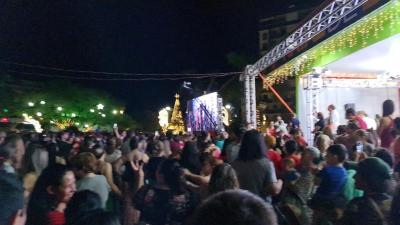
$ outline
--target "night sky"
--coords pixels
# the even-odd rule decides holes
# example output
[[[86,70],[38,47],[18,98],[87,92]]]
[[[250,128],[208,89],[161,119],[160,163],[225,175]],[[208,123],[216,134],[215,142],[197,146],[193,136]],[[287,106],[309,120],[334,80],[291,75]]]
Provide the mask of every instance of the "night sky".
[[[227,63],[226,56],[230,51],[250,57],[258,57],[258,43],[257,22],[259,18],[273,13],[287,6],[287,0],[182,0],[148,1],[122,0],[118,1],[66,0],[31,1],[9,0],[0,2],[0,60],[30,64],[81,70],[138,73],[201,73],[238,71]],[[130,112],[135,112],[149,110],[156,111],[161,107],[173,103],[173,96],[182,82],[161,82],[79,81],[79,83],[88,87],[104,90],[126,103]],[[27,72],[30,69],[16,66],[12,68]],[[19,76],[17,77],[32,79],[32,76]],[[58,72],[41,70],[40,72],[54,73]],[[4,65],[0,64],[0,69],[4,69]]]

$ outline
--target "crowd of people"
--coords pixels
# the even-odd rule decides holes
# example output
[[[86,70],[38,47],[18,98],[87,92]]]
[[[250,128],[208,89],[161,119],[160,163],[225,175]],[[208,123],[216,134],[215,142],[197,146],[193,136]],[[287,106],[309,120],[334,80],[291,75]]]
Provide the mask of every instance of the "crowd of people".
[[[159,135],[128,131],[121,131],[116,128],[113,133],[101,132],[75,132],[14,134],[0,131],[0,224],[53,225],[132,225],[136,224],[163,225],[193,224],[198,225],[316,225],[333,224],[352,225],[358,224],[367,225],[400,224],[400,193],[397,184],[400,180],[400,118],[394,118],[394,103],[390,100],[383,102],[383,113],[379,121],[371,121],[365,112],[356,112],[351,108],[346,111],[347,124],[340,124],[340,116],[333,105],[328,107],[329,115],[326,119],[322,113],[316,113],[316,120],[313,143],[307,143],[300,128],[300,122],[294,114],[292,120],[287,123],[279,116],[264,133],[247,126],[227,128],[226,132],[205,132],[174,135],[170,132]]]

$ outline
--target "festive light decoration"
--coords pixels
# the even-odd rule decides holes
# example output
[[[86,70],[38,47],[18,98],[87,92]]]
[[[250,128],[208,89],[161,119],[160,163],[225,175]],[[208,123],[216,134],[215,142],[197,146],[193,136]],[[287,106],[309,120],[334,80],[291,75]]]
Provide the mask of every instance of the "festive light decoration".
[[[121,115],[124,114],[124,110],[120,110],[119,112]]]
[[[104,105],[100,103],[101,104],[99,104],[96,106],[98,110],[103,110],[105,106]]]
[[[112,112],[115,116],[118,112],[117,110],[113,110]]]
[[[41,117],[43,114],[40,112],[38,112],[35,114],[39,117]]]
[[[387,38],[400,33],[400,4],[398,0],[389,2],[389,4],[361,19],[357,22],[327,40],[322,42],[316,46],[271,72],[265,76],[267,82],[271,85],[278,83],[282,83],[290,77],[303,75],[312,71],[313,68],[322,67],[339,59],[349,55],[357,51]]]
[[[180,99],[179,101],[180,96],[177,94],[176,93],[175,98],[176,98],[174,106],[172,113],[171,121],[168,127],[168,130],[172,130],[174,134],[178,134],[185,131],[185,128],[183,120],[182,113],[180,109]]]
[[[71,117],[74,118],[77,116],[76,113],[71,113]]]
[[[166,132],[168,130],[169,120],[169,110],[168,112],[167,108],[164,108],[160,110],[159,113],[158,120],[159,118],[159,124],[163,131],[164,132]]]
[[[93,113],[96,111],[94,109],[90,109],[90,112]]]
[[[42,100],[43,101],[40,101],[41,106],[42,105],[45,105],[46,103],[46,102]]]
[[[57,111],[62,111],[64,109],[61,107],[57,107]]]
[[[35,104],[32,102],[28,102],[28,106],[31,107],[33,107]]]

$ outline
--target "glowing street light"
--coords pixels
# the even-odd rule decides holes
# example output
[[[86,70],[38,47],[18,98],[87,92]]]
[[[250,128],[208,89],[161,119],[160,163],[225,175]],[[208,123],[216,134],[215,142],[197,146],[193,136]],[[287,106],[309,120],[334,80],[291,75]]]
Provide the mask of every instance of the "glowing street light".
[[[115,116],[118,112],[117,110],[113,110],[112,112]]]
[[[229,110],[233,107],[229,104],[228,104],[224,106],[226,107],[225,108]]]
[[[35,104],[32,102],[28,102],[28,106],[31,107],[33,107]]]
[[[76,115],[77,114],[73,113],[72,112],[71,117],[75,118],[73,117],[76,117]]]
[[[57,111],[62,111],[64,109],[61,107],[57,107]]]
[[[96,106],[98,110],[103,110],[104,109],[104,105],[100,103],[101,104],[99,104]]]
[[[119,112],[121,115],[124,114],[124,110],[120,110]]]
[[[90,112],[93,113],[96,111],[94,109],[90,109]]]
[[[42,105],[46,104],[46,102],[42,100],[43,101],[40,101],[41,106]]]
[[[165,109],[168,111],[171,111],[171,107],[167,106]]]
[[[41,117],[43,114],[40,112],[38,112],[35,114],[39,117]]]
[[[84,127],[87,128],[90,126],[88,124],[84,124]]]
[[[105,114],[100,115],[104,118],[105,116],[106,118],[106,114]]]

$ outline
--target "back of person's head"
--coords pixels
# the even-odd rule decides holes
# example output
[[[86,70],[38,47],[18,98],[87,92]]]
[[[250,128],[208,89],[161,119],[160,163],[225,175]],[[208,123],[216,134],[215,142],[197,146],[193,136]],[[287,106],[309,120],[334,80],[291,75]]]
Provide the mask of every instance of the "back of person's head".
[[[258,131],[254,130],[249,130],[244,134],[240,148],[238,158],[238,160],[243,161],[249,161],[259,159],[266,157],[265,154],[267,150],[267,147],[265,143],[264,139],[260,133]]]
[[[288,155],[290,155],[296,153],[298,150],[298,146],[296,142],[297,141],[291,140],[289,140],[285,142],[284,147],[285,150]]]
[[[217,165],[213,170],[208,187],[209,193],[210,195],[213,194],[223,191],[231,189],[235,189],[239,188],[239,184],[237,176],[235,171],[230,164],[224,163],[223,164]]]
[[[138,147],[139,141],[137,136],[135,136],[131,138],[129,143],[130,145],[130,149],[133,150],[137,149]]]
[[[97,158],[95,159],[99,159],[103,157],[106,153],[105,149],[101,146],[97,144],[93,147],[92,151],[89,151]]]
[[[388,149],[382,148],[378,148],[374,156],[375,157],[379,158],[385,162],[386,162],[389,167],[392,168],[393,168],[394,164],[394,160],[393,156]]]
[[[76,221],[72,223],[66,224],[69,225],[120,225],[120,220],[119,218],[116,214],[102,210],[96,210],[82,217]]]
[[[387,182],[391,180],[390,170],[389,166],[384,161],[379,158],[374,157],[370,157],[365,159],[358,163],[356,181],[357,188],[374,193],[383,193],[387,192],[389,183]]]
[[[347,126],[346,129],[347,127],[347,131],[355,132],[356,131],[360,129],[359,124],[358,126],[357,122],[353,121],[350,121]]]
[[[96,172],[97,163],[97,159],[95,155],[89,152],[84,152],[77,155],[77,156],[73,158],[72,163],[73,166],[76,170],[81,171],[85,173],[92,173]]]
[[[102,209],[102,204],[100,196],[96,193],[92,191],[88,190],[85,190],[75,193],[68,204],[68,206],[65,211],[66,224],[71,225],[75,223],[76,221],[90,213]]]
[[[267,135],[265,138],[266,142],[268,148],[273,149],[276,147],[276,139],[275,137],[271,135]]]
[[[205,200],[197,209],[195,213],[193,224],[198,225],[278,225],[276,215],[272,206],[259,197],[247,191],[241,190],[230,190],[218,193]]]
[[[350,108],[346,109],[346,116],[355,116],[355,112],[354,108]]]
[[[317,114],[317,118],[320,119],[324,119],[324,116],[322,112],[318,112]]]
[[[158,168],[158,172],[163,178],[165,183],[171,190],[174,194],[182,194],[186,191],[185,187],[186,181],[184,177],[183,170],[183,169],[177,160],[171,159],[166,159],[160,163]]]
[[[345,161],[347,157],[347,150],[345,146],[340,144],[333,144],[335,145],[331,145],[327,150],[328,153],[332,155],[337,157],[338,162],[340,162],[341,163]]]
[[[326,152],[326,151],[329,147],[332,141],[329,137],[330,136],[328,136],[324,134],[321,134],[317,137],[316,142],[316,147],[322,152]]]
[[[337,128],[337,132],[336,130],[337,135],[342,135],[346,133],[347,126],[345,125],[339,125]]]
[[[24,191],[23,186],[21,182],[15,174],[7,173],[0,171],[0,202],[1,206],[0,215],[0,224],[4,224],[6,225],[11,223],[17,214],[18,211],[23,209],[24,205]]]
[[[382,116],[384,117],[392,115],[394,113],[395,105],[394,107],[394,102],[392,100],[388,99],[389,100],[385,100],[382,105],[382,109],[383,111]]]

